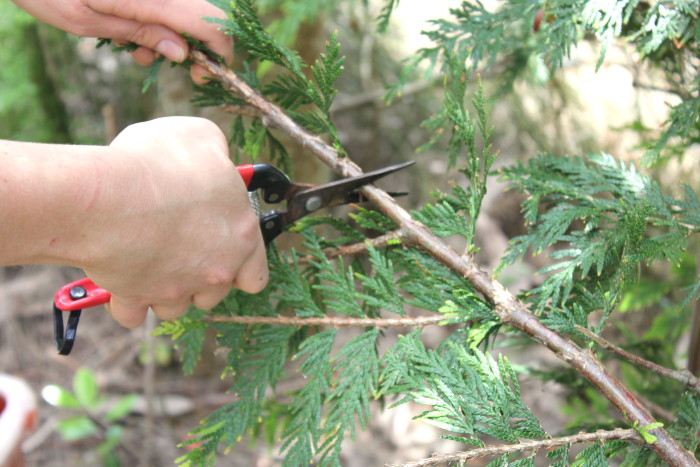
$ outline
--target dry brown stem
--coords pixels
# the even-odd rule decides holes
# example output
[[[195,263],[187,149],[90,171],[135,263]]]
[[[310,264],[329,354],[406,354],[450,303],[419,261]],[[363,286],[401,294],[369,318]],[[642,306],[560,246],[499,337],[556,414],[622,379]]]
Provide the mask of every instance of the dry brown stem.
[[[577,325],[576,329],[583,334],[604,348],[635,365],[642,367],[668,378],[674,379],[687,386],[697,392],[700,392],[700,380],[692,374],[687,369],[677,370],[673,370],[662,366],[633,354],[613,344],[600,336],[581,326]]]
[[[607,431],[600,430],[593,433],[585,433],[564,437],[530,441],[509,445],[490,446],[446,455],[437,455],[417,461],[401,464],[401,467],[422,467],[446,464],[456,464],[460,465],[466,461],[472,459],[486,457],[499,457],[503,455],[529,451],[533,454],[542,449],[549,449],[569,445],[592,442],[602,442],[614,440],[624,440],[643,444],[645,440],[633,429],[618,429]]]
[[[590,381],[607,399],[611,401],[631,424],[644,427],[657,422],[650,413],[630,391],[591,353],[579,347],[571,340],[547,327],[502,285],[478,265],[471,256],[458,254],[416,220],[383,190],[373,186],[367,186],[362,190],[369,200],[400,227],[401,240],[405,243],[422,249],[456,273],[469,280],[477,291],[492,304],[494,312],[503,323],[515,327],[546,347]],[[279,130],[331,168],[336,173],[344,177],[356,176],[362,173],[361,169],[347,157],[339,158],[337,151],[317,136],[307,131],[297,124],[278,107],[268,101],[232,71],[210,59],[201,52],[193,51],[191,55],[192,60],[206,69],[213,79],[217,80],[227,89],[261,112],[263,123],[269,127]],[[655,452],[671,466],[700,465],[691,453],[686,450],[663,428],[657,428],[649,431],[658,439],[648,447]]]
[[[318,317],[305,318],[281,316],[207,316],[203,321],[214,323],[234,323],[252,325],[266,324],[270,325],[293,326],[318,326],[345,327],[369,327],[378,328],[401,327],[421,327],[438,324],[447,320],[442,316],[429,316],[394,318],[387,319],[373,318]]]
[[[343,256],[356,256],[366,253],[369,245],[377,249],[381,249],[391,246],[395,241],[400,239],[401,235],[399,232],[389,232],[389,233],[357,243],[341,246],[337,248],[324,251],[325,258],[331,259]],[[299,258],[299,264],[305,264],[314,259],[310,256],[306,256]]]

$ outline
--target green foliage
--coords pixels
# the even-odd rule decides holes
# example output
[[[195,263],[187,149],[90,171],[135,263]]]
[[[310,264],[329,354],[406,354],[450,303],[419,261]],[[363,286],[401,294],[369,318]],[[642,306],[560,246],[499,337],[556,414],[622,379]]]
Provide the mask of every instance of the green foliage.
[[[76,442],[98,437],[102,442],[95,448],[104,465],[121,465],[115,451],[118,446],[123,433],[123,427],[118,423],[129,414],[137,399],[135,394],[125,395],[108,405],[105,396],[101,395],[93,372],[83,367],[75,372],[73,380],[73,392],[58,385],[48,385],[43,388],[41,394],[45,401],[54,406],[73,414],[57,422],[56,429],[64,440],[70,442]]]
[[[523,439],[534,439],[546,436],[539,423],[520,398],[520,389],[515,373],[506,358],[500,356],[498,362],[474,347],[470,348],[451,342],[441,348],[441,352],[427,350],[420,339],[420,333],[416,331],[407,336],[401,336],[398,343],[384,356],[385,367],[382,376],[382,393],[402,395],[399,404],[410,400],[422,405],[431,406],[418,417],[439,428],[455,433],[441,436],[468,444],[484,446],[480,436],[488,436],[515,444]]]
[[[0,138],[28,141],[50,142],[52,138],[51,125],[45,122],[46,116],[43,111],[40,100],[38,84],[31,77],[31,54],[23,53],[25,45],[25,32],[28,28],[37,26],[35,20],[11,2],[1,2],[0,7],[0,40],[3,45],[0,49],[0,80],[3,84],[0,93]]]
[[[390,21],[391,16],[393,12],[398,6],[400,0],[385,0],[384,4],[378,17],[377,18],[377,30],[380,32],[386,32]]]
[[[461,153],[466,152],[466,164],[458,170],[468,177],[470,183],[465,189],[453,183],[453,191],[451,195],[438,194],[439,202],[434,205],[426,205],[422,211],[413,213],[415,218],[428,226],[438,236],[460,235],[466,239],[469,253],[475,253],[474,237],[477,219],[487,190],[486,181],[497,154],[493,152],[488,144],[493,130],[487,124],[486,109],[482,86],[478,87],[472,102],[477,114],[476,123],[465,106],[466,85],[463,77],[467,70],[458,65],[458,75],[455,81],[456,85],[447,90],[446,109],[425,125],[434,131],[444,127],[452,127],[452,135],[448,145],[450,166],[455,166]],[[477,148],[477,130],[484,144],[483,148]],[[430,147],[438,141],[434,137],[425,147]],[[437,130],[438,135],[443,133]]]
[[[268,98],[282,106],[295,121],[311,132],[319,134],[329,134],[335,147],[341,150],[337,132],[330,118],[330,108],[337,91],[332,87],[343,69],[344,57],[340,55],[340,46],[335,33],[327,40],[325,51],[310,68],[311,79],[305,72],[306,65],[296,53],[287,47],[262,25],[256,11],[254,3],[250,0],[242,0],[231,4],[231,18],[226,20],[212,20],[220,24],[223,30],[234,36],[237,47],[245,50],[249,57],[245,64],[246,81]],[[232,139],[253,159],[258,157],[263,141],[267,140],[268,156],[291,171],[285,151],[268,129],[257,122],[249,123],[239,118],[234,125]],[[220,105],[225,92],[216,82],[199,88],[200,95],[195,101],[201,105]],[[262,87],[252,72],[255,68],[267,64],[273,64],[287,71],[279,74],[271,82]],[[305,5],[305,12],[300,16],[305,18],[307,14],[315,14],[321,9],[319,5]],[[212,2],[226,11],[230,8],[227,2]],[[288,2],[285,4],[298,6],[305,2]],[[233,105],[245,105],[241,101],[234,99]],[[307,106],[312,106],[317,110],[307,110]]]
[[[369,419],[369,404],[379,391],[380,358],[375,347],[382,334],[375,328],[368,328],[333,351],[339,332],[334,329],[319,331],[305,327],[299,330],[263,325],[209,324],[218,332],[218,345],[230,351],[224,375],[232,377],[231,391],[239,395],[241,400],[221,408],[205,419],[202,427],[194,431],[192,443],[203,443],[180,460],[185,463],[199,464],[212,461],[217,445],[229,446],[253,432],[265,403],[263,396],[267,388],[273,388],[282,374],[285,361],[296,362],[306,384],[295,393],[289,407],[290,420],[282,435],[285,465],[304,465],[314,461],[322,465],[338,465],[341,445],[346,436],[354,438],[357,423],[363,430]],[[258,295],[232,294],[214,311],[223,315],[249,314],[252,309],[256,315],[270,316],[291,313],[299,317],[336,316],[377,317],[380,312],[404,315],[403,303],[447,314],[445,323],[477,318],[492,319],[486,304],[478,298],[467,281],[455,277],[443,266],[418,252],[396,249],[381,251],[368,246],[368,260],[373,272],[369,276],[360,263],[347,267],[342,260],[333,265],[324,252],[325,241],[310,230],[303,230],[306,259],[302,265],[294,251],[289,258],[270,252],[271,280],[276,287]],[[191,332],[201,330],[204,323],[188,316],[173,323],[164,323],[157,333],[174,335],[178,343]],[[507,364],[502,361],[498,369],[516,389],[503,396],[512,398],[517,391],[515,375]],[[417,264],[431,271],[426,282],[426,274],[416,273]],[[354,218],[361,219],[365,212],[361,212]]]
[[[379,344],[386,336],[379,326],[364,326],[352,333],[332,326],[246,324],[207,321],[198,310],[159,329],[177,340],[187,372],[198,361],[207,328],[215,330],[218,344],[227,354],[223,375],[238,398],[205,418],[185,444],[194,448],[178,461],[193,465],[213,464],[219,447],[229,448],[245,437],[280,435],[283,465],[340,465],[341,445],[369,424],[371,400],[390,401],[391,407],[410,402],[426,407],[417,418],[446,431],[440,436],[479,447],[495,439],[508,443],[550,438],[521,399],[519,371],[564,385],[572,390],[567,431],[617,427],[606,398],[571,369],[538,372],[491,356],[489,348],[509,342],[498,337],[507,325],[471,283],[422,250],[399,240],[379,250],[367,238],[398,228],[382,213],[359,208],[346,219],[319,217],[303,219],[290,230],[303,236],[302,246],[288,253],[269,250],[270,286],[260,294],[231,293],[212,313],[224,317],[363,319],[407,317],[426,312],[444,317],[444,340],[429,350],[419,329],[402,336],[382,356]],[[665,309],[639,339],[621,323],[616,330],[627,339],[628,349],[673,367],[672,346],[687,327],[685,306],[697,297],[700,285],[696,272],[684,266],[695,251],[700,223],[700,200],[689,186],[672,198],[646,173],[607,154],[564,157],[544,154],[499,170],[502,180],[527,196],[522,206],[527,231],[512,240],[499,269],[526,259],[529,254],[546,256],[549,264],[539,271],[544,281],[523,295],[542,323],[584,345],[590,345],[581,328],[601,334],[615,311],[633,314],[652,306]],[[436,193],[437,200],[411,213],[437,236],[460,236],[467,241],[465,255],[476,256],[475,230],[495,156],[483,88],[468,89],[473,70],[505,64],[498,89],[508,89],[525,74],[534,61],[546,65],[548,76],[555,74],[577,42],[592,36],[600,43],[599,68],[611,43],[624,38],[646,59],[672,73],[697,49],[697,2],[667,2],[648,7],[637,1],[548,0],[542,4],[512,0],[491,11],[479,2],[461,2],[448,19],[435,20],[426,34],[434,43],[407,61],[399,82],[388,90],[394,98],[419,69],[426,77],[438,70],[445,76],[442,108],[423,124],[431,136],[421,150],[444,148],[446,164],[462,174],[467,183],[453,184],[451,193]],[[328,138],[341,155],[345,154],[330,114],[344,62],[336,32],[330,35],[322,55],[309,66],[263,23],[258,13],[274,4],[295,12],[294,28],[323,9],[320,2],[244,0],[212,2],[230,13],[228,19],[216,20],[246,56],[238,74],[307,130]],[[666,408],[678,401],[677,421],[664,426],[690,449],[696,449],[700,415],[697,394],[683,394],[680,386],[622,364],[620,372],[631,389],[643,394],[668,393],[653,400]],[[697,136],[697,81],[683,82],[688,95],[673,110],[662,134],[648,145],[657,158],[673,140],[681,152]],[[608,465],[607,459],[623,453],[627,466],[656,462],[647,447],[614,442],[591,444],[571,459],[568,445],[550,453],[551,465]],[[283,146],[260,119],[240,116],[234,122],[232,142],[249,159],[265,154],[289,169]],[[244,107],[248,105],[215,83],[199,88],[198,104]],[[650,288],[641,276],[645,270],[663,262],[685,270],[682,277]],[[530,453],[497,458],[491,465],[535,465]],[[335,257],[338,247],[364,241],[366,253],[360,257]],[[384,0],[377,23],[384,30],[399,1]],[[291,375],[301,375],[299,384],[287,394],[276,394],[277,383]],[[654,424],[637,429],[652,444]],[[681,297],[673,292],[685,288]]]
[[[448,77],[455,71],[455,63],[467,71],[493,68],[498,59],[506,66],[502,87],[508,89],[515,79],[527,74],[530,64],[537,61],[547,64],[550,76],[560,67],[580,40],[588,35],[593,35],[599,40],[600,50],[597,69],[603,64],[609,44],[620,39],[633,45],[644,59],[662,67],[669,73],[669,81],[676,83],[680,74],[684,87],[677,91],[683,102],[674,106],[665,129],[657,140],[649,144],[648,161],[656,161],[666,150],[670,139],[684,149],[699,141],[698,117],[700,85],[697,58],[700,39],[700,0],[681,0],[649,4],[635,0],[600,1],[592,0],[548,0],[543,3],[520,0],[509,0],[501,3],[493,11],[480,2],[463,1],[459,6],[450,10],[451,18],[432,20],[433,29],[422,32],[435,44],[419,51],[417,55],[407,60],[400,81],[390,88],[389,97],[396,96],[422,63],[428,62],[428,73],[439,65]],[[395,3],[386,1],[385,8],[390,13]],[[449,102],[450,94],[445,93],[445,102]]]
[[[663,260],[679,264],[700,226],[696,221],[700,206],[692,190],[686,189],[684,199],[675,199],[663,194],[657,184],[630,165],[626,166],[606,154],[590,156],[587,160],[580,157],[560,157],[544,154],[502,170],[502,177],[528,196],[523,205],[523,214],[528,225],[528,234],[512,239],[500,268],[523,258],[526,253],[540,254],[553,247],[547,255],[555,261],[539,273],[551,273],[542,284],[527,294],[540,311],[549,305],[572,306],[582,298],[600,296],[600,290],[619,300],[622,286],[635,280],[638,265]],[[587,313],[600,308],[591,306]]]
[[[182,349],[180,357],[185,374],[191,374],[196,364],[199,360],[201,356],[201,352],[204,339],[204,324],[199,321],[203,315],[202,310],[190,309],[187,314],[180,318],[179,320],[170,322],[166,321],[162,323],[160,327],[155,330],[153,336],[169,335],[173,340],[177,342],[176,348]]]
[[[577,455],[575,461],[570,465],[573,467],[608,467],[608,463],[601,444],[596,443],[582,451]]]

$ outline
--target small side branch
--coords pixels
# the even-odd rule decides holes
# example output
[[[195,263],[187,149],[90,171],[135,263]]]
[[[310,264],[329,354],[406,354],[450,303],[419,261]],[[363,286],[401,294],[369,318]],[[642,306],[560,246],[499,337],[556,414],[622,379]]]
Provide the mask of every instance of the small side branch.
[[[332,259],[343,256],[356,256],[366,253],[369,245],[377,249],[382,249],[401,242],[401,233],[397,231],[395,232],[391,232],[365,241],[339,247],[335,249],[329,249],[324,251],[324,254],[327,259]],[[313,258],[312,256],[309,255],[299,258],[299,264],[308,264]]]
[[[280,316],[222,316],[210,315],[201,320],[210,323],[233,323],[251,325],[261,325],[261,324],[298,327],[303,326],[356,327],[369,327],[378,328],[401,327],[423,327],[429,325],[436,325],[447,320],[442,316],[390,318],[386,319],[329,317],[307,318]]]
[[[674,370],[664,367],[633,354],[613,344],[582,326],[577,325],[576,330],[580,332],[592,340],[605,349],[626,360],[633,364],[647,369],[666,377],[674,379],[687,386],[697,392],[700,392],[700,380],[687,370]]]
[[[600,430],[593,433],[580,433],[572,436],[525,442],[511,445],[491,446],[445,455],[433,455],[432,457],[409,463],[401,464],[401,467],[422,467],[456,463],[461,466],[466,460],[485,457],[498,457],[508,454],[528,451],[534,453],[542,449],[549,449],[569,445],[592,442],[603,442],[613,440],[623,440],[643,444],[645,440],[633,429],[618,429],[607,431]]]
[[[221,107],[223,111],[235,115],[254,118],[261,118],[262,116],[259,110],[254,107],[241,105],[226,105]]]

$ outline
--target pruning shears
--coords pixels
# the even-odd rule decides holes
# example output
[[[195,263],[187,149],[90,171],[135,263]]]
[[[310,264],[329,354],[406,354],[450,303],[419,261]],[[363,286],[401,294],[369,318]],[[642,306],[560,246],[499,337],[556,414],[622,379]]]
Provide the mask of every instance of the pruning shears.
[[[315,185],[292,182],[286,174],[274,166],[267,164],[250,164],[235,166],[250,193],[259,192],[266,204],[277,204],[286,201],[286,209],[264,211],[259,217],[259,223],[265,244],[268,245],[290,225],[302,218],[323,208],[366,201],[359,189],[387,175],[412,165],[413,161],[394,165],[360,175],[320,185]],[[75,340],[80,315],[83,309],[98,306],[109,302],[111,295],[108,291],[98,286],[87,277],[61,287],[55,295],[53,309],[55,341],[59,355],[68,355],[71,351]],[[64,323],[63,312],[70,312],[67,323]],[[393,196],[398,196],[406,193],[389,193]]]

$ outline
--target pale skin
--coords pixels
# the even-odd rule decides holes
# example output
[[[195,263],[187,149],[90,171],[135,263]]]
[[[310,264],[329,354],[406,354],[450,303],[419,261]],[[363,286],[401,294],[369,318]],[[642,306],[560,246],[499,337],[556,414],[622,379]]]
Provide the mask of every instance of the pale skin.
[[[243,181],[229,159],[227,140],[219,128],[208,120],[191,117],[167,117],[127,127],[107,146],[54,145],[0,140],[0,265],[47,264],[81,267],[95,283],[113,293],[109,308],[115,320],[128,328],[141,325],[150,307],[160,319],[175,319],[191,305],[210,310],[234,287],[250,293],[260,292],[268,280],[266,254],[256,215],[250,206]],[[15,2],[40,19],[77,34],[110,37],[118,41],[134,41],[144,46],[134,57],[141,63],[148,63],[164,39],[186,49],[186,45],[175,31],[187,31],[217,51],[230,46],[230,39],[202,21],[200,26],[192,18],[223,14],[205,1],[184,0],[122,1],[105,0],[60,2],[37,0]],[[188,24],[179,23],[181,16]]]
[[[219,54],[229,63],[233,60],[232,38],[220,32],[217,25],[201,18],[225,18],[225,13],[204,0],[13,0],[13,2],[36,18],[78,36],[108,38],[118,43],[132,42],[142,46],[131,54],[140,65],[148,65],[154,60],[157,54],[163,55],[170,60],[180,63],[187,58],[188,45],[179,32],[185,32],[202,41],[213,51]],[[194,66],[191,72],[194,80],[199,83],[203,83],[204,69]]]

